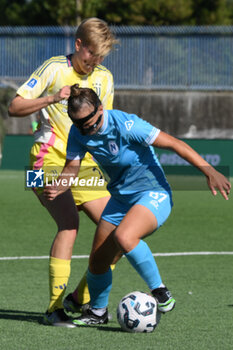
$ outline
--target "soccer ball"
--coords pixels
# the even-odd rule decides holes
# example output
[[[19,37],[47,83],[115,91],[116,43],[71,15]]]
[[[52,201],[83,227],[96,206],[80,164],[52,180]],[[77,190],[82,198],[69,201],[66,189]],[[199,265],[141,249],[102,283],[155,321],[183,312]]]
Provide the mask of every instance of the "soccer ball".
[[[119,303],[117,310],[117,318],[120,325],[123,330],[127,332],[152,332],[158,324],[160,320],[161,313],[157,309],[157,303],[155,299],[150,295],[146,293],[138,291],[135,291],[130,293],[123,297]]]

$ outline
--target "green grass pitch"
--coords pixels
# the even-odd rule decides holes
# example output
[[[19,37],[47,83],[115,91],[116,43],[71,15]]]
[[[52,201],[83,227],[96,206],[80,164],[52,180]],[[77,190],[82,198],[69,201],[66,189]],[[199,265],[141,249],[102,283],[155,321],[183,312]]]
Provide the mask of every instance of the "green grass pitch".
[[[5,350],[92,350],[96,349],[127,350],[181,350],[185,349],[200,350],[231,350],[233,342],[233,262],[233,256],[229,254],[160,256],[155,257],[163,279],[178,302],[173,312],[162,316],[160,323],[155,331],[149,334],[130,334],[121,331],[116,319],[116,306],[123,295],[134,290],[148,291],[145,284],[131,267],[124,257],[118,264],[113,275],[113,286],[110,296],[109,311],[114,315],[109,324],[98,327],[82,327],[71,329],[43,326],[40,321],[48,303],[48,258],[33,259],[3,260],[3,257],[40,257],[47,256],[56,230],[55,224],[30,190],[25,190],[25,180],[23,171],[2,171],[0,173],[0,230],[1,234],[0,253],[0,293],[1,297],[0,308],[0,349]],[[212,252],[233,252],[232,228],[233,224],[233,206],[232,195],[227,202],[219,194],[216,198],[207,190],[174,190],[174,207],[170,217],[162,228],[146,239],[153,253]],[[88,255],[90,250],[95,227],[85,216],[81,214],[81,225],[73,255]],[[73,258],[72,263],[72,270],[67,292],[71,292],[87,266],[88,258]]]

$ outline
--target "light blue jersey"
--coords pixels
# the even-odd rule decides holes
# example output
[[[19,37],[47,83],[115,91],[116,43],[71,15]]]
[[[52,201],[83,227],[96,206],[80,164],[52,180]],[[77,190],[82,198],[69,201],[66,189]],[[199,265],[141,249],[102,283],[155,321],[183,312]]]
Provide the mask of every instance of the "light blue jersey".
[[[67,148],[67,159],[82,159],[87,151],[94,157],[108,175],[110,179],[108,189],[112,196],[122,201],[122,196],[132,197],[131,196],[142,192],[151,190],[156,191],[166,191],[170,192],[170,188],[165,177],[163,170],[157,158],[151,145],[159,134],[160,130],[156,128],[136,115],[117,110],[108,110],[104,112],[104,121],[100,130],[95,135],[82,135],[74,124],[70,130]]]
[[[108,189],[112,195],[107,204],[101,216],[102,220],[109,222],[117,227],[132,207],[137,205],[145,207],[153,213],[157,221],[156,228],[159,228],[167,219],[171,211],[172,206],[171,191],[166,179],[162,168],[154,152],[152,145],[161,131],[135,115],[116,110],[109,110],[104,112],[104,121],[100,130],[95,135],[82,135],[74,124],[70,131],[67,148],[67,159],[82,159],[87,151],[97,160],[108,175],[110,179]],[[153,255],[147,244],[140,239],[139,242],[132,250],[125,252],[125,256],[146,283],[152,291],[163,286],[161,277]],[[110,267],[108,271],[102,274],[95,274],[88,270],[87,275],[88,286],[91,298],[91,307],[97,309],[106,308],[108,304],[108,298],[112,285],[112,272]]]

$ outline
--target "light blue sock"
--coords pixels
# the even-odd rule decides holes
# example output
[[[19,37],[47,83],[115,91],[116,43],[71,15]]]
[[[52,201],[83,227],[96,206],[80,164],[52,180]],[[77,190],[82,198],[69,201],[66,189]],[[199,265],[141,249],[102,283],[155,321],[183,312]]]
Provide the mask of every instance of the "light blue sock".
[[[154,258],[150,249],[146,243],[144,241],[140,240],[138,244],[134,249],[127,253],[125,253],[126,258],[127,258],[130,263],[136,270],[143,279],[147,284],[150,289],[152,290],[159,287],[160,286],[162,282],[158,268]]]
[[[88,268],[87,275],[87,281],[90,295],[91,299],[91,307],[94,308],[98,309],[99,308],[103,308],[107,307],[109,294],[112,286],[112,271],[110,267],[109,269],[106,273],[102,274],[92,274]]]

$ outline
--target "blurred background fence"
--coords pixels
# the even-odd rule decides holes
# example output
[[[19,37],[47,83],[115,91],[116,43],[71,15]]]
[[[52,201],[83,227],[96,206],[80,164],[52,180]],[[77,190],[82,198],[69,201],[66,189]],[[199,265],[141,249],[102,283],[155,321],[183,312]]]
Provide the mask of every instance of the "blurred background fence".
[[[233,26],[170,26],[166,27],[134,26],[118,26],[112,28],[120,42],[118,48],[105,59],[104,64],[113,72],[116,89],[133,89],[144,90],[148,89],[171,90],[218,90],[233,91]],[[22,82],[46,59],[53,56],[71,53],[74,49],[74,39],[75,27],[6,27],[0,27],[0,78],[2,82],[6,81]]]
[[[163,130],[181,138],[194,139],[199,139],[198,143],[194,145],[213,166],[226,166],[233,176],[232,150],[233,138],[233,119],[232,115],[233,105],[232,91],[233,87],[233,26],[224,26],[194,27],[190,26],[148,27],[143,26],[127,27],[111,27],[120,41],[120,46],[105,59],[104,63],[113,73],[115,84],[114,108],[120,109],[137,114]],[[29,77],[32,72],[49,57],[71,53],[74,49],[74,41],[75,27],[0,27],[0,81],[2,86],[11,86],[14,90]],[[23,136],[29,133],[31,122],[31,118],[7,118],[7,98],[3,95],[1,100],[0,109],[4,121],[5,131],[0,129],[0,142],[6,132],[3,146],[4,152],[2,167],[7,169],[16,168],[21,168],[27,164],[29,146],[33,141],[32,135]],[[165,166],[182,166],[181,160],[172,155],[160,154],[160,162]],[[222,139],[217,142],[202,139]],[[0,92],[4,95],[4,87]],[[17,148],[18,154],[13,156]]]

